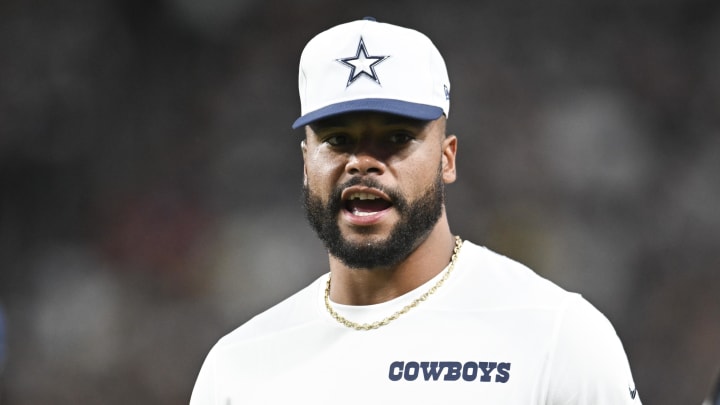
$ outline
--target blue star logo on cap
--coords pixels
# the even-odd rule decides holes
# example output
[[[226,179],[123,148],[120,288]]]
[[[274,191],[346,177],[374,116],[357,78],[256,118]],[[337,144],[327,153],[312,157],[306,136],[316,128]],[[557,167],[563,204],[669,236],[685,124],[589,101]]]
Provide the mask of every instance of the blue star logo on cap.
[[[351,70],[346,87],[348,87],[364,74],[379,85],[381,85],[380,81],[375,70],[375,66],[387,59],[390,56],[369,56],[363,39],[361,36],[357,50],[356,56],[338,59],[335,60],[350,68]]]

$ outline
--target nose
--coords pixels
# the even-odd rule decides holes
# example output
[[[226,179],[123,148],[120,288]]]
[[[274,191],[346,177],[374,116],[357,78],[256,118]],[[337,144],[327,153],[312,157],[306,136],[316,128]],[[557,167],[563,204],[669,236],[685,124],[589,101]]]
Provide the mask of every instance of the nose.
[[[365,175],[372,174],[379,175],[383,174],[386,168],[383,160],[380,154],[367,145],[364,147],[358,147],[349,157],[346,167],[346,172],[351,175]]]

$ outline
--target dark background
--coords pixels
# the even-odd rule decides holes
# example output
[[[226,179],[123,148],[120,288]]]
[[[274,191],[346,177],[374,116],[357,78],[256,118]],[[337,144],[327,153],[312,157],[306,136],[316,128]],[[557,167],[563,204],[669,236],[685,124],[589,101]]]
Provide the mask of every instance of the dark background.
[[[219,337],[328,270],[325,254],[304,220],[299,200],[302,174],[299,135],[289,127],[298,114],[297,65],[303,45],[320,30],[367,15],[426,32],[444,54],[454,88],[449,128],[460,137],[459,181],[448,190],[449,217],[455,233],[521,261],[567,289],[582,293],[611,319],[624,343],[645,404],[700,404],[720,366],[720,2],[699,0],[505,1],[367,1],[363,2],[226,0],[76,0],[67,2],[8,0],[0,2],[0,304],[6,316],[5,362],[0,379],[0,404],[185,404],[206,351]]]

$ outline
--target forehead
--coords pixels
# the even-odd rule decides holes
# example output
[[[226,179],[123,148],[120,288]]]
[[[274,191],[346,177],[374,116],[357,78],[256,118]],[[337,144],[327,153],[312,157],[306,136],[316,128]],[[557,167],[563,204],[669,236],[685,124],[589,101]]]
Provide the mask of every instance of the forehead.
[[[321,119],[309,124],[312,131],[317,132],[331,128],[338,128],[369,125],[378,126],[408,127],[420,130],[428,126],[432,121],[419,120],[392,114],[372,112],[354,112],[350,113],[340,114]]]

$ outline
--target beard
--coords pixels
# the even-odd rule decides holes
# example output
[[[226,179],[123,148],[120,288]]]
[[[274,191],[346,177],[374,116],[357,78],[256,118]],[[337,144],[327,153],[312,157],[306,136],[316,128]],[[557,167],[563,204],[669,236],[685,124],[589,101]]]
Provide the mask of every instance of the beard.
[[[313,194],[306,184],[303,188],[303,201],[308,221],[330,254],[337,258],[350,268],[364,269],[393,267],[407,258],[429,235],[441,216],[444,204],[445,190],[440,167],[434,181],[417,200],[410,202],[396,189],[384,187],[372,179],[354,178],[336,188],[332,193],[328,202],[324,204],[319,196]],[[344,189],[356,185],[363,185],[381,190],[390,197],[394,207],[401,217],[386,239],[360,243],[353,243],[342,236],[338,222],[339,212],[344,209],[341,194]]]

